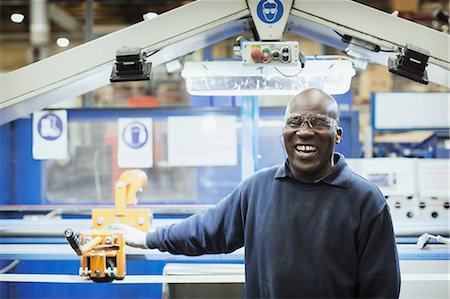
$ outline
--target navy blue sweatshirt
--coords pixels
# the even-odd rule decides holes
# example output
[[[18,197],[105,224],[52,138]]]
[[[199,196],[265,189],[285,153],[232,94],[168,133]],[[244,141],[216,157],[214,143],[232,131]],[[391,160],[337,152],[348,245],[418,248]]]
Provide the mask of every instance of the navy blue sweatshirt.
[[[229,253],[245,245],[245,286],[244,297],[249,298],[397,298],[400,290],[400,274],[395,241],[390,214],[384,197],[375,185],[351,171],[342,155],[335,154],[336,165],[326,177],[312,184],[302,183],[292,178],[287,160],[283,165],[261,170],[240,184],[233,192],[214,207],[192,216],[179,223],[163,228],[147,235],[147,246],[175,254],[198,255],[209,253]]]

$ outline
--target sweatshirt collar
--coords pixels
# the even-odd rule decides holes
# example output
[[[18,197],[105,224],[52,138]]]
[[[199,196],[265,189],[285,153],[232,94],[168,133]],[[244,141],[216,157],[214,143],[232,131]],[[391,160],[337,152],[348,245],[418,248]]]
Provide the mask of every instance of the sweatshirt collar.
[[[344,187],[349,187],[349,177],[351,173],[351,170],[347,164],[343,155],[339,153],[335,152],[334,157],[335,165],[331,172],[326,176],[315,181],[313,184],[325,183],[331,185],[339,186]],[[275,179],[279,179],[288,177],[293,178],[290,168],[288,159],[287,158],[284,164],[280,165],[275,175]]]

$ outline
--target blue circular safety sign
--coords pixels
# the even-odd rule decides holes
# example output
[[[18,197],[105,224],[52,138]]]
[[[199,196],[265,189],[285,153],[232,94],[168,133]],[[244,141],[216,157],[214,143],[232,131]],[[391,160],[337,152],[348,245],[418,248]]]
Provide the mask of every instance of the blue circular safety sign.
[[[61,135],[63,131],[63,127],[62,120],[56,115],[52,113],[50,113],[43,116],[39,119],[37,127],[39,135],[43,138],[49,141],[51,141],[59,138]]]
[[[130,148],[137,149],[143,147],[146,143],[148,139],[148,133],[147,129],[142,123],[138,122],[132,122],[125,126],[122,133],[122,138],[125,144],[129,146]]]
[[[261,21],[268,24],[272,24],[275,23],[280,20],[283,15],[284,10],[282,2],[279,0],[261,0],[258,4],[256,9],[258,17],[259,17]]]

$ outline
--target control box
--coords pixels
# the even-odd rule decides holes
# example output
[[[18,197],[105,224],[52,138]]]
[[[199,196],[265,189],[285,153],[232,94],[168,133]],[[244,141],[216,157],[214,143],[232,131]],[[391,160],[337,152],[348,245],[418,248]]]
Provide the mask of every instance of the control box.
[[[249,41],[241,43],[241,55],[244,65],[256,65],[260,64],[275,65],[297,65],[299,62],[299,47],[298,42],[294,41],[278,42],[269,42]]]

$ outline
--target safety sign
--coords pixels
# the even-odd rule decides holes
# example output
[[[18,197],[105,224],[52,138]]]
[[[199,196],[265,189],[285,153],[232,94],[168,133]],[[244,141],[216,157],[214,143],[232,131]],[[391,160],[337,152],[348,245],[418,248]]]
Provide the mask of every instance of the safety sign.
[[[33,114],[33,145],[32,150],[34,159],[40,160],[55,159],[65,159],[68,155],[68,145],[67,122],[67,110],[53,110],[51,111],[38,111]]]
[[[151,168],[153,165],[153,152],[152,129],[152,118],[118,118],[118,166],[122,168],[130,168],[134,167],[145,168]]]
[[[261,0],[258,4],[256,9],[257,13],[258,16],[261,21],[268,24],[272,24],[278,22],[281,18],[283,15],[284,10],[282,2],[279,0]]]

